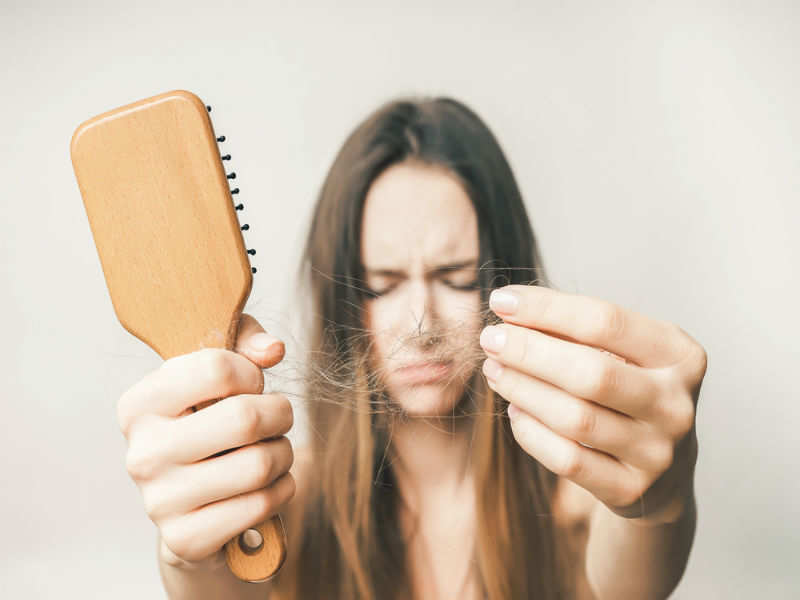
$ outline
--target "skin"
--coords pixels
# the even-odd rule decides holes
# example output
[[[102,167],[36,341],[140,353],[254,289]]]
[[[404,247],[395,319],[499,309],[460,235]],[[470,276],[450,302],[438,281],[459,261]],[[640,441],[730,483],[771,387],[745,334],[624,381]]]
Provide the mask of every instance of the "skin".
[[[284,344],[266,333],[252,317],[243,315],[235,351],[207,349],[172,358],[128,389],[118,400],[118,423],[128,442],[125,467],[142,494],[146,512],[158,529],[158,555],[162,580],[170,598],[263,598],[265,586],[239,582],[226,567],[223,546],[235,535],[283,510],[295,492],[295,480],[289,471],[294,455],[286,434],[293,424],[292,408],[287,398],[280,394],[263,394],[264,384],[262,369],[275,365],[284,355]],[[189,409],[205,400],[224,398],[218,402],[193,414]],[[234,448],[232,452],[216,457],[211,455]]]
[[[449,418],[463,394],[466,373],[452,372],[437,382],[410,385],[404,382],[397,369],[410,363],[418,363],[445,355],[457,366],[476,344],[481,327],[479,290],[475,288],[479,250],[477,220],[470,201],[460,184],[443,169],[405,162],[387,169],[374,181],[367,194],[362,226],[362,261],[365,267],[367,288],[383,293],[365,304],[365,322],[373,340],[374,365],[383,376],[392,401],[410,417],[394,425],[390,454],[405,506],[400,516],[406,527],[412,578],[421,598],[477,598],[479,593],[474,573],[469,569],[475,516],[472,477],[468,466],[469,420]],[[425,334],[447,332],[432,340]]]
[[[672,492],[669,485],[652,486],[659,478],[681,488],[680,482],[691,480],[694,464],[677,450],[693,429],[700,385],[706,362],[704,350],[679,328],[599,300],[539,287],[510,286],[492,293],[490,305],[505,323],[483,329],[480,343],[489,355],[482,367],[490,386],[510,402],[508,411],[515,437],[524,449],[551,470],[585,488],[612,511],[623,516],[641,515],[643,521],[671,520],[686,497]]]
[[[692,542],[696,519],[693,480],[697,451],[694,416],[707,362],[705,350],[678,326],[651,318],[602,300],[537,287],[511,286],[493,292],[489,304],[505,323],[485,328],[480,341],[488,356],[482,367],[490,386],[510,402],[508,412],[515,438],[528,453],[558,475],[592,495],[594,502],[586,506],[589,524],[585,565],[590,590],[599,598],[666,598],[680,579]],[[581,496],[574,489],[567,495]]]
[[[455,179],[440,168],[408,163],[392,166],[377,178],[367,194],[362,231],[362,262],[367,270],[366,287],[381,294],[365,302],[365,326],[372,338],[372,367],[381,374],[392,402],[406,414],[393,430],[390,452],[404,504],[400,517],[407,530],[411,577],[422,598],[480,598],[477,580],[469,567],[475,515],[472,479],[468,463],[469,419],[451,419],[464,392],[464,376],[455,370],[437,382],[410,385],[398,371],[401,366],[444,356],[459,362],[458,349],[483,348],[487,357],[481,368],[492,388],[509,401],[513,435],[523,449],[561,477],[555,512],[565,525],[588,531],[576,538],[584,562],[580,598],[666,598],[682,574],[694,532],[693,474],[697,451],[694,414],[707,360],[704,349],[680,328],[599,299],[530,286],[508,286],[492,293],[491,307],[504,323],[481,330],[478,290],[465,289],[474,279],[478,253],[476,217],[471,203]],[[307,455],[301,448],[297,459],[284,435],[292,425],[291,405],[283,394],[263,394],[263,371],[283,359],[284,347],[252,318],[244,314],[235,351],[208,349],[171,359],[128,390],[118,401],[119,424],[129,444],[125,465],[144,496],[145,509],[159,530],[159,565],[170,598],[262,598],[269,585],[240,583],[225,568],[222,547],[235,534],[293,506],[303,495]],[[189,408],[213,397],[225,399],[194,414]],[[231,447],[237,449],[222,456],[210,456]],[[444,271],[437,267],[455,264],[464,266]]]
[[[453,362],[473,345],[480,330],[480,300],[477,288],[478,237],[476,216],[467,197],[459,184],[443,170],[411,164],[401,164],[390,168],[375,180],[367,193],[362,226],[362,262],[365,268],[365,282],[368,289],[381,295],[367,301],[364,308],[366,328],[370,331],[373,353],[373,365],[382,375],[392,401],[413,417],[438,417],[450,414],[463,393],[464,378],[458,376],[454,364],[443,380],[432,383],[411,384],[403,380],[399,368],[444,357]]]
[[[585,557],[587,585],[579,585],[582,597],[635,598],[666,597],[680,578],[694,532],[693,477],[698,445],[694,430],[696,404],[706,367],[705,349],[676,325],[645,316],[603,300],[539,287],[511,285],[491,293],[490,307],[504,322],[479,332],[480,344],[488,355],[482,368],[490,386],[508,401],[513,435],[523,449],[562,478],[556,512],[573,514],[561,519],[588,522]],[[407,162],[386,170],[368,192],[363,225],[362,249],[368,287],[387,292],[366,304],[367,322],[374,339],[378,367],[388,371],[387,386],[395,402],[416,417],[392,432],[399,485],[407,501],[409,517],[419,519],[421,538],[410,541],[412,575],[423,597],[480,597],[473,574],[465,570],[473,531],[463,523],[475,521],[467,459],[468,430],[446,420],[464,390],[462,381],[408,388],[391,378],[392,366],[425,357],[417,346],[395,344],[420,329],[436,330],[439,323],[458,337],[457,345],[467,347],[479,324],[479,291],[454,290],[430,276],[438,265],[467,262],[478,257],[477,220],[467,194],[445,170]],[[476,277],[473,268],[458,270],[461,285]],[[394,276],[379,276],[388,266]],[[462,507],[454,520],[454,506]]]

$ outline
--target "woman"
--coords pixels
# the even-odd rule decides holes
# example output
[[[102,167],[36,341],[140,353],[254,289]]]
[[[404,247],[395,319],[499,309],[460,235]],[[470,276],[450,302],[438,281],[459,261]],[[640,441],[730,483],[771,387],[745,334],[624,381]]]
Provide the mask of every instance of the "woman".
[[[321,189],[307,242],[302,273],[310,288],[311,342],[306,383],[311,443],[295,455],[284,435],[292,425],[291,405],[283,394],[263,394],[263,371],[283,359],[284,346],[245,314],[235,351],[205,350],[172,359],[128,390],[119,401],[120,425],[129,442],[127,469],[141,489],[147,513],[159,529],[159,565],[170,598],[553,598],[666,598],[682,575],[694,534],[695,407],[706,366],[705,349],[679,328],[601,300],[556,291],[549,286],[517,185],[498,143],[476,114],[451,98],[397,100],[381,107],[355,129],[339,152]],[[221,550],[227,539],[277,513],[285,514],[290,554],[278,577],[265,584],[242,584],[227,571]],[[188,409],[204,400],[223,397],[220,402],[190,415]]]

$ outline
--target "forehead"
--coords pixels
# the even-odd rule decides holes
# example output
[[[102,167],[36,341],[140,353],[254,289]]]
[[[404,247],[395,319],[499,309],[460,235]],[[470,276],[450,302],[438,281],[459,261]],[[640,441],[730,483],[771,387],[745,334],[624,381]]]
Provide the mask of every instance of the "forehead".
[[[362,262],[370,268],[400,269],[417,262],[431,267],[450,260],[466,260],[478,257],[478,235],[476,214],[468,195],[455,177],[443,167],[406,162],[393,165],[380,174],[370,186],[366,196],[361,233]]]

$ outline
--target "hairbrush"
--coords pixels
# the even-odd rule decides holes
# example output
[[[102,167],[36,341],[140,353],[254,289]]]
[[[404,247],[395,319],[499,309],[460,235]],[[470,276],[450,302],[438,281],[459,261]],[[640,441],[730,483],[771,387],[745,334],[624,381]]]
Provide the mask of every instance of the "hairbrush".
[[[242,309],[251,291],[253,272],[249,258],[256,250],[246,250],[242,232],[250,227],[240,223],[236,212],[244,208],[232,198],[240,192],[228,184],[237,174],[227,173],[223,162],[230,162],[230,154],[221,155],[218,144],[226,139],[215,135],[209,113],[212,109],[190,92],[178,90],[151,97],[99,115],[82,123],[73,134],[70,149],[73,166],[115,313],[122,326],[153,349],[164,359],[209,347],[234,349]],[[227,563],[233,575],[252,583],[268,579],[278,571],[286,556],[286,536],[281,519],[279,515],[236,536],[225,545]],[[218,400],[209,400],[192,409],[201,409]]]

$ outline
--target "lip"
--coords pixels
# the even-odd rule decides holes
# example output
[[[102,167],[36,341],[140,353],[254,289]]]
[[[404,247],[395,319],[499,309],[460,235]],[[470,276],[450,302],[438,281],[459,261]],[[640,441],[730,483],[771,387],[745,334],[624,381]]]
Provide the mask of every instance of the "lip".
[[[407,365],[396,370],[395,375],[402,383],[409,384],[428,384],[438,382],[450,375],[452,368],[452,361],[428,361]]]

